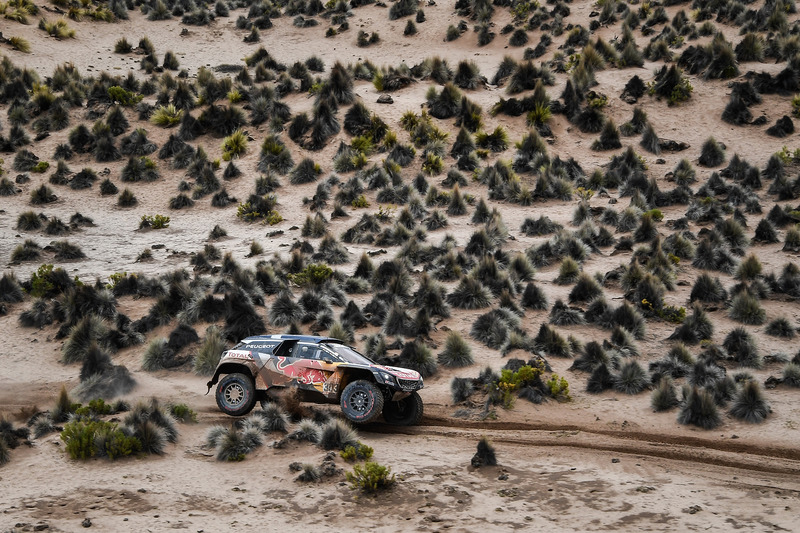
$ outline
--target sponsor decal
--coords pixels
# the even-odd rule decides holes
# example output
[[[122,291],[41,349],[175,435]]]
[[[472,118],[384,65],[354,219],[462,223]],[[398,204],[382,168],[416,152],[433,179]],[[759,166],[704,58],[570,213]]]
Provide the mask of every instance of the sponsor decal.
[[[308,384],[323,383],[326,379],[326,374],[322,371],[316,368],[309,368],[296,362],[289,362],[286,357],[278,357],[276,367],[279,372],[290,378],[296,379],[299,383]]]
[[[257,343],[250,343],[246,346],[252,350],[262,350],[271,351],[278,345],[275,343],[263,344]]]
[[[417,380],[420,378],[420,374],[417,372],[412,370],[395,367],[391,367],[378,365],[375,365],[375,367],[385,371],[401,379],[412,380]]]
[[[254,358],[249,351],[239,350],[229,350],[226,355],[227,358],[251,360]]]

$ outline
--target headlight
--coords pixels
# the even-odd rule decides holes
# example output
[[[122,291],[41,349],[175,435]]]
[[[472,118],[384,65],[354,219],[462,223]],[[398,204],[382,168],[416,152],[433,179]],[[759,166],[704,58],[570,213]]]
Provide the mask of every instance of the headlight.
[[[397,384],[394,378],[395,377],[390,374],[384,372],[380,372],[379,375],[381,379],[384,384]]]

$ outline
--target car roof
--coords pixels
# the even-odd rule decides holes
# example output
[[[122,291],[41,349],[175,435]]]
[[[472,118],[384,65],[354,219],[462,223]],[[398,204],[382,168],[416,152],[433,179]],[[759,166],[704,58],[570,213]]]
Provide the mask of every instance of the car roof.
[[[286,340],[295,340],[299,342],[306,342],[318,344],[319,343],[330,343],[345,344],[340,340],[335,338],[320,336],[279,334],[277,335],[261,335],[248,337],[240,341],[246,343],[260,341],[274,340],[279,342]]]

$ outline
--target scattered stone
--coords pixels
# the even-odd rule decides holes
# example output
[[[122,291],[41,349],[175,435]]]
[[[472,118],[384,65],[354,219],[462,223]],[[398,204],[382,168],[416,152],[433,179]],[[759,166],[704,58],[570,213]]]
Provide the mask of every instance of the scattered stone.
[[[659,139],[659,146],[662,151],[676,152],[683,151],[689,148],[690,146],[689,144],[684,142],[680,142],[668,139]]]
[[[88,528],[92,526],[92,522],[91,521],[88,517],[84,519],[81,524],[83,528]]]
[[[302,470],[303,469],[303,465],[299,462],[293,462],[289,464],[289,470],[293,472],[298,472]]]
[[[620,459],[616,458],[612,458],[611,462],[615,464],[618,463],[620,463]]]
[[[378,97],[377,102],[377,103],[384,104],[393,104],[393,99],[391,95],[385,94],[383,94]]]
[[[689,507],[682,510],[682,512],[690,514],[695,514],[701,511],[702,511],[702,507],[698,505],[694,505]]]

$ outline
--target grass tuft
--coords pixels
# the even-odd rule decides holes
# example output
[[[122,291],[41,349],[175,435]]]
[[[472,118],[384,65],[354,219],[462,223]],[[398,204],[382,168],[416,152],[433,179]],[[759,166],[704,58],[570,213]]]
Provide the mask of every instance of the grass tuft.
[[[760,385],[754,380],[747,380],[737,392],[734,398],[730,411],[731,416],[749,423],[758,423],[762,422],[767,418],[771,411],[769,405],[764,398]]]
[[[446,339],[444,350],[438,356],[438,363],[443,366],[459,368],[472,365],[474,362],[471,349],[469,345],[463,337],[456,331],[450,331]]]
[[[710,392],[702,388],[687,385],[684,394],[685,398],[677,418],[679,423],[687,425],[694,425],[707,430],[716,428],[722,423],[714,397]]]

